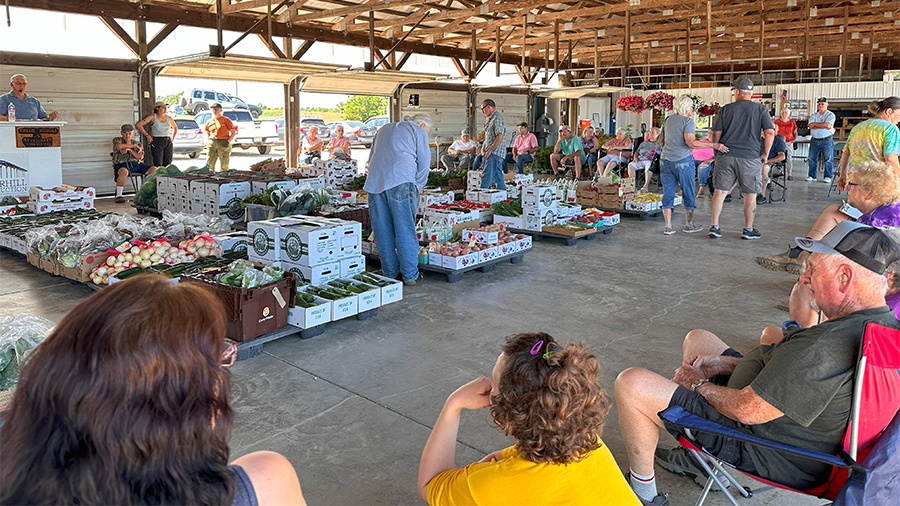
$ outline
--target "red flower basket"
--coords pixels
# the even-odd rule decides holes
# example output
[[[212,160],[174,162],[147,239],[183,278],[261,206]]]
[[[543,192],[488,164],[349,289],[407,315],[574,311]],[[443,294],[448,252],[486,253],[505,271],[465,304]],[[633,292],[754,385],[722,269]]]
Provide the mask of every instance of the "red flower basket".
[[[642,96],[630,95],[628,96],[624,96],[617,99],[616,104],[617,109],[625,112],[640,113],[644,111],[645,105]]]

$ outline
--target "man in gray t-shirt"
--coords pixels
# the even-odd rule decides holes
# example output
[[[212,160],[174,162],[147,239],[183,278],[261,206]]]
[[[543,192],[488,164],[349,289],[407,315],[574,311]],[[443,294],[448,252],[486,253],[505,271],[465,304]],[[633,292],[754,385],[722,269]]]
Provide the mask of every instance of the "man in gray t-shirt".
[[[764,180],[763,165],[767,157],[759,153],[769,153],[775,134],[774,125],[768,112],[763,105],[752,101],[753,82],[746,77],[736,80],[732,89],[734,102],[723,107],[712,129],[711,142],[720,142],[728,148],[727,154],[717,153],[712,180],[715,191],[713,197],[709,238],[720,238],[719,218],[725,198],[737,183],[741,184],[741,189],[744,199],[744,226],[741,237],[748,240],[760,239],[761,235],[753,226],[756,204],[756,195],[763,191]],[[761,139],[760,132],[764,146],[760,146]]]

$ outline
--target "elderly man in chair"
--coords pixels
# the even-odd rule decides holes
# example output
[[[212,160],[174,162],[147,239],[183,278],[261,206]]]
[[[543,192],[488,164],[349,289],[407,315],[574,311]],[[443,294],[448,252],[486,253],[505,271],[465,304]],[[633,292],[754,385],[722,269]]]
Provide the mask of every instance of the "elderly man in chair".
[[[797,237],[797,245],[811,252],[808,267],[799,281],[810,286],[815,304],[829,320],[806,329],[792,321],[785,322],[781,339],[765,338],[760,346],[742,355],[706,330],[691,330],[683,341],[683,361],[671,380],[645,369],[630,368],[620,373],[615,384],[615,393],[630,469],[630,483],[643,504],[668,505],[667,495],[657,493],[653,458],[667,471],[705,483],[707,476],[681,446],[673,450],[657,449],[660,428],[664,426],[657,413],[675,404],[696,415],[757,436],[831,454],[837,453],[849,420],[858,345],[866,324],[871,321],[896,330],[900,324],[885,303],[885,268],[900,257],[900,247],[883,230],[849,221],[838,225],[820,241]],[[803,491],[827,481],[831,467],[707,433],[697,437],[707,451],[743,471],[773,479]]]

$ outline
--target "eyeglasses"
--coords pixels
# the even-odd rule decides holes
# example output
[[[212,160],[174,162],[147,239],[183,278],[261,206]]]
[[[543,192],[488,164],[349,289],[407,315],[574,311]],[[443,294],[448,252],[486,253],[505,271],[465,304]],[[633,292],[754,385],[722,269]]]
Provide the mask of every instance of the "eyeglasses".
[[[236,342],[229,339],[225,339],[225,349],[221,356],[221,367],[228,368],[233,366],[236,360],[238,350],[238,346]]]
[[[487,108],[491,106],[485,105],[483,105],[479,108],[483,111]]]
[[[846,186],[861,186],[858,183],[848,182],[847,181]]]

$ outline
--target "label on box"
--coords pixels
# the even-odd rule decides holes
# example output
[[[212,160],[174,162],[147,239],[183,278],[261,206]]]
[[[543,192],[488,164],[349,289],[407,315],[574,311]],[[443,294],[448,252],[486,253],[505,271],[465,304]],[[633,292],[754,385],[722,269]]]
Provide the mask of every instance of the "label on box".
[[[307,225],[295,225],[281,230],[282,239],[280,239],[281,255],[284,260],[305,265],[317,265],[337,260],[337,241],[334,235],[334,229]]]
[[[477,253],[469,253],[471,254],[461,255],[455,257],[447,255],[442,256],[443,267],[449,269],[457,270],[476,264],[476,257]]]
[[[488,231],[484,231],[466,229],[462,231],[462,241],[469,241],[473,239],[478,243],[485,244],[496,244],[499,240],[499,232],[495,231],[492,232]]]
[[[526,204],[538,205],[542,203],[546,207],[548,207],[557,201],[557,186],[553,185],[532,185],[524,188],[522,192],[522,200],[523,206]]]
[[[317,305],[307,308],[303,308],[299,306],[288,309],[288,317],[287,324],[303,329],[309,328],[331,322],[332,310],[331,302],[317,297],[315,300]]]

